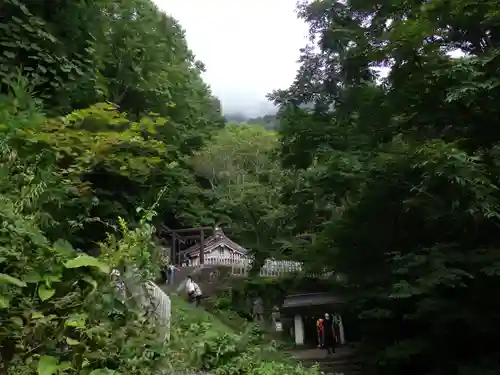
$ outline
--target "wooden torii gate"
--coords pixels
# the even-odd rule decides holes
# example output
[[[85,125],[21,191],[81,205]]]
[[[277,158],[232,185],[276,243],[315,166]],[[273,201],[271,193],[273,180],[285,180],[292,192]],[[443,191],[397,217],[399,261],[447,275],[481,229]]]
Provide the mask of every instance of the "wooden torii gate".
[[[170,234],[172,241],[172,245],[170,251],[170,259],[175,260],[180,264],[180,249],[179,251],[180,243],[184,240],[190,240],[195,239],[199,240],[200,244],[200,264],[204,264],[204,251],[205,231],[211,231],[211,234],[214,235],[216,226],[212,227],[198,227],[178,229],[172,229],[162,224],[161,227],[163,230]]]

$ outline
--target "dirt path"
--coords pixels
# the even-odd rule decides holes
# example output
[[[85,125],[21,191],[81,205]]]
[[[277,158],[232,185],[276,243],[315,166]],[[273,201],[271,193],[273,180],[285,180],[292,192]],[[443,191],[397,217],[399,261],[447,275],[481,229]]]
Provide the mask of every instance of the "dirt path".
[[[343,347],[337,348],[336,353],[332,355],[328,355],[325,349],[295,349],[288,352],[292,355],[306,366],[313,366],[315,363],[319,365],[320,370],[328,374],[337,374],[342,373],[345,375],[359,375],[360,371],[359,364],[356,360],[352,348],[345,346]]]

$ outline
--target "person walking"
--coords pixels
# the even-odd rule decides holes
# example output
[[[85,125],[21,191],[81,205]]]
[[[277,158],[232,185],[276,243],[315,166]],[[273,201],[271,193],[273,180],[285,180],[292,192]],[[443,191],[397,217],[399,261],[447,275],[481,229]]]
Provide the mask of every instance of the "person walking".
[[[325,318],[323,321],[323,347],[327,350],[328,354],[334,354],[335,352],[336,336],[333,322],[329,314],[325,312]]]
[[[187,267],[188,265],[187,257],[185,253],[183,253],[180,255],[180,259],[181,267]]]
[[[122,300],[122,302],[125,301],[126,295],[126,287],[122,279],[121,278],[121,274],[119,270],[117,269],[113,269],[110,274],[112,280],[115,284],[116,289],[119,294],[119,295]]]
[[[319,348],[323,347],[324,327],[322,318],[318,318],[316,322],[317,332],[317,339],[318,343],[317,347]]]
[[[202,297],[202,293],[201,289],[198,284],[193,281],[191,276],[187,277],[186,289],[190,303],[196,302],[196,306],[199,306],[201,302]]]
[[[167,268],[167,278],[168,284],[173,285],[174,283],[175,275],[175,271],[179,269],[174,265],[173,264],[169,264]]]
[[[169,283],[168,282],[168,268],[170,261],[169,257],[167,254],[165,249],[162,249],[159,259],[160,263],[160,267],[162,282],[165,284]]]
[[[256,299],[255,299],[253,303],[253,309],[252,313],[253,317],[256,321],[262,322],[264,319],[264,308],[262,299],[260,297]]]

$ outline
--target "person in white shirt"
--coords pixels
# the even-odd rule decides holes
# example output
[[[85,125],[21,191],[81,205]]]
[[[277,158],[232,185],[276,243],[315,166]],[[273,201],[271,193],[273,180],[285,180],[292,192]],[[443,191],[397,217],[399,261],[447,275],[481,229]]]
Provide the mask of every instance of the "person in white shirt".
[[[196,302],[196,306],[199,306],[201,301],[202,296],[202,292],[199,286],[196,282],[193,281],[191,276],[187,277],[186,289],[190,302]]]
[[[112,281],[114,282],[117,290],[120,294],[120,295],[124,296],[126,291],[125,285],[121,278],[121,274],[119,270],[117,269],[112,269],[111,274],[110,273]]]
[[[167,267],[167,283],[171,285],[175,284],[174,283],[174,279],[175,273],[178,269],[175,265],[171,264],[170,263]]]

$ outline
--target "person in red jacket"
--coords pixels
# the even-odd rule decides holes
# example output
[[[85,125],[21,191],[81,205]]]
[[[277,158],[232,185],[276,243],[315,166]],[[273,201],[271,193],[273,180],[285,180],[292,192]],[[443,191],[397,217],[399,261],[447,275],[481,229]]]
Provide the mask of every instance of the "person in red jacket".
[[[317,348],[323,347],[324,339],[324,328],[323,319],[321,318],[319,318],[316,323],[317,327],[318,343]]]

